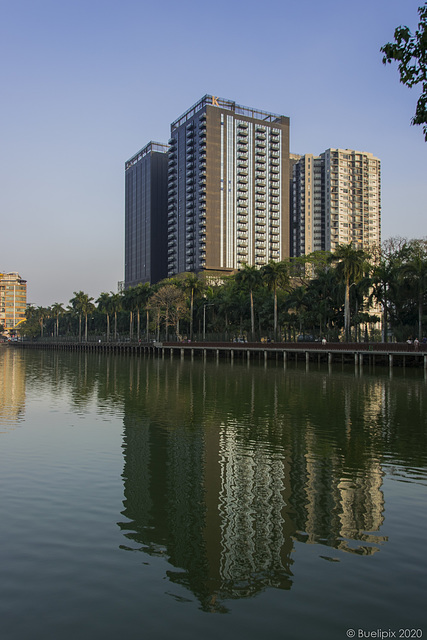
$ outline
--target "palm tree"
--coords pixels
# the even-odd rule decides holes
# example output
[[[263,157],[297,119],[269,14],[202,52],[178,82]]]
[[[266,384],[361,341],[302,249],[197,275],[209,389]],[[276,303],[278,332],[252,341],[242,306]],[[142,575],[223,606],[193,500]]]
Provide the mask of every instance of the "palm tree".
[[[55,317],[56,319],[55,325],[56,331],[56,336],[58,339],[59,331],[59,316],[63,314],[65,310],[62,304],[60,303],[54,303],[51,307],[51,311]]]
[[[149,283],[140,283],[133,288],[134,294],[134,301],[137,314],[137,338],[139,342],[140,336],[140,312],[142,308],[147,307],[148,300],[152,292],[151,288]],[[148,340],[148,324],[147,326],[147,342]],[[148,316],[148,309],[147,314]]]
[[[246,263],[243,268],[235,274],[235,280],[238,286],[239,286],[243,289],[249,290],[251,311],[251,340],[253,341],[255,337],[254,305],[253,300],[253,291],[261,285],[261,273],[255,265],[248,266]]]
[[[200,276],[194,273],[186,273],[183,279],[177,280],[177,284],[186,292],[190,295],[190,339],[193,340],[194,314],[194,300],[195,296],[200,296],[204,291],[206,287],[204,280],[201,279]]]
[[[106,330],[107,342],[109,342],[110,330],[110,325],[111,303],[111,298],[110,294],[106,292],[102,292],[96,301],[97,306],[98,304],[98,309],[106,314],[106,325],[107,323]]]
[[[268,264],[264,265],[261,269],[261,276],[270,291],[273,290],[274,298],[274,339],[277,340],[277,288],[288,286],[290,280],[288,263],[284,261],[276,262],[271,260]]]
[[[44,322],[45,318],[49,316],[49,311],[48,309],[41,306],[40,306],[35,309],[35,315],[39,324],[40,328],[40,336],[43,337],[44,327]]]
[[[338,276],[343,282],[345,286],[344,317],[344,322],[345,340],[348,342],[350,338],[350,286],[360,281],[363,277],[368,267],[367,259],[368,255],[362,250],[353,248],[352,243],[348,244],[342,244],[337,246],[333,254],[330,256],[329,261],[336,264],[336,272]]]
[[[110,292],[110,313],[114,315],[114,338],[117,342],[117,315],[122,309],[122,294]]]
[[[93,298],[81,291],[78,292],[73,292],[74,296],[70,301],[72,308],[78,313],[79,317],[79,340],[81,343],[81,326],[82,314],[85,318],[85,342],[87,342],[88,328],[88,321],[87,323],[88,314],[92,312],[95,306],[92,303]]]
[[[127,289],[123,292],[122,301],[122,307],[124,310],[129,312],[129,339],[132,340],[133,336],[133,314],[136,307],[135,294],[134,288],[132,287]]]

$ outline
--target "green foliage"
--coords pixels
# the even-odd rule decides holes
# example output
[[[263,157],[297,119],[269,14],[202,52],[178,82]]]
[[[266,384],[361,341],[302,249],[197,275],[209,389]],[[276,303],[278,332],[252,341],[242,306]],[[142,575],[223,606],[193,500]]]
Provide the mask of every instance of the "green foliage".
[[[301,333],[311,334],[318,339],[325,337],[328,341],[339,339],[344,328],[347,339],[363,340],[367,334],[374,337],[377,323],[381,321],[382,337],[385,342],[391,338],[403,341],[410,336],[422,339],[426,328],[427,282],[427,239],[409,240],[402,238],[392,238],[384,243],[382,250],[378,255],[369,257],[364,252],[347,245],[339,246],[334,253],[320,252],[277,263],[270,263],[259,269],[253,266],[246,266],[236,273],[208,285],[203,277],[189,274],[165,280],[155,285],[140,284],[122,293],[101,293],[94,306],[90,297],[82,291],[75,292],[68,309],[57,303],[48,308],[28,306],[25,321],[20,332],[28,338],[82,337],[82,320],[85,319],[85,339],[106,336],[110,340],[110,321],[115,323],[111,334],[115,340],[124,339],[150,340],[156,335],[158,339],[179,335],[197,340],[203,336],[202,327],[217,340],[231,340],[235,338],[289,340]],[[140,313],[143,313],[143,331],[140,331]]]
[[[415,115],[412,120],[412,125],[423,125],[424,138],[427,142],[427,2],[424,5],[418,8],[420,19],[417,31],[412,35],[408,27],[404,26],[397,27],[394,33],[395,42],[385,44],[380,51],[384,53],[383,60],[384,64],[391,63],[393,60],[398,62],[398,67],[400,75],[400,82],[411,88],[417,85],[421,85],[421,94],[418,100]]]

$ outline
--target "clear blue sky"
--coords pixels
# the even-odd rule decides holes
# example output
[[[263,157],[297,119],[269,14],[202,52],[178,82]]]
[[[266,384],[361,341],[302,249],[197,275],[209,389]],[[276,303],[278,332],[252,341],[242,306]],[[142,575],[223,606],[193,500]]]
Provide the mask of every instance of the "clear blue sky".
[[[382,160],[382,239],[392,236],[421,237],[426,235],[427,188],[427,147],[420,128],[410,126],[419,92],[399,84],[396,65],[383,66],[379,47],[392,39],[395,27],[404,23],[414,30],[422,0],[360,0],[356,3],[339,0],[266,0],[262,2],[231,0],[206,3],[191,0],[154,2],[142,0],[0,0],[0,82],[1,100],[0,137],[0,209],[1,221],[0,270],[17,271],[28,281],[28,301],[40,306],[67,302],[80,289],[96,298],[103,291],[116,290],[118,280],[123,280],[124,210],[124,162],[150,140],[168,142],[170,123],[206,93],[234,100],[238,103],[291,117],[291,152],[319,154],[331,146],[371,152]]]

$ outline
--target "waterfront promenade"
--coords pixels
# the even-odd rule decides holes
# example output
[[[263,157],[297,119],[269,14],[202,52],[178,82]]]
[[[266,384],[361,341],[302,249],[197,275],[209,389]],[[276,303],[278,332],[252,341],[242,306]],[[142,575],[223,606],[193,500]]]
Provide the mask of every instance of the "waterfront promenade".
[[[139,342],[90,341],[86,342],[50,341],[31,341],[10,343],[11,348],[47,349],[52,350],[141,355],[148,354],[154,357],[205,358],[225,359],[231,362],[235,360],[256,361],[296,362],[301,361],[333,364],[334,363],[376,366],[401,367],[424,367],[427,371],[427,344],[421,344],[417,347],[403,343],[328,343],[324,344],[315,342],[298,343],[292,342],[271,343],[253,342],[242,343],[226,342],[153,342],[149,343]]]

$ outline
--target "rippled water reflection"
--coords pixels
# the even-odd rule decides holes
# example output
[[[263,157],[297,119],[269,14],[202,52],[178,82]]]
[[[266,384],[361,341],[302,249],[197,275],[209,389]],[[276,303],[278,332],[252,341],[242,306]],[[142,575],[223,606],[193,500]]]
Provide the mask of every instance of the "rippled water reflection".
[[[426,380],[422,371],[362,372],[344,368],[264,366],[177,360],[21,351],[6,347],[0,349],[0,460],[3,573],[0,589],[0,623],[6,638],[112,638],[124,632],[154,637],[236,637],[342,638],[348,629],[422,627],[426,581],[424,539],[426,526],[427,446]],[[212,612],[229,614],[211,617]]]

